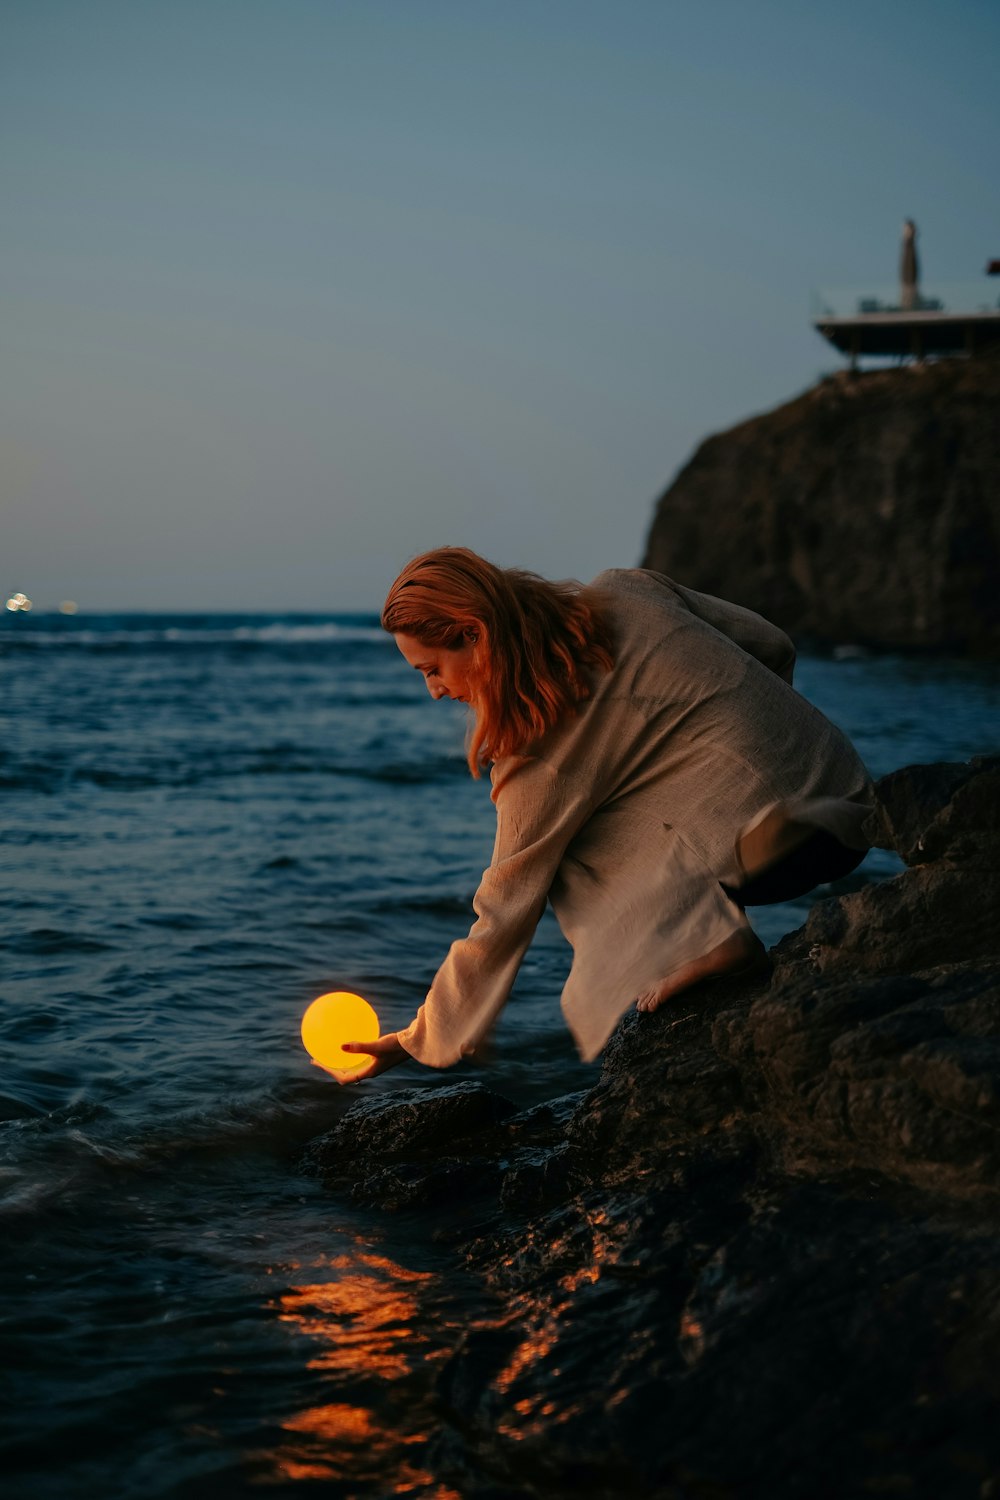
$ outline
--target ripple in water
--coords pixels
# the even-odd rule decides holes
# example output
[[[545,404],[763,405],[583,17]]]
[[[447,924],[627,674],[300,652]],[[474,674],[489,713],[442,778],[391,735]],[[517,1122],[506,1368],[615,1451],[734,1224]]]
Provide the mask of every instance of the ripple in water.
[[[425,1457],[434,1373],[464,1328],[494,1313],[434,1246],[431,1224],[375,1222],[296,1172],[300,1145],[329,1126],[354,1097],[311,1069],[298,1040],[299,1020],[311,998],[338,987],[368,995],[389,1030],[409,1021],[449,943],[468,929],[471,898],[494,841],[488,787],[465,775],[461,709],[432,704],[371,618],[51,617],[10,614],[0,628],[6,682],[0,763],[4,804],[1,942],[6,956],[0,1031],[5,1067],[0,1110],[0,1201],[7,1366],[18,1371],[17,1403],[0,1409],[4,1482],[33,1500],[245,1493],[310,1483],[372,1499],[405,1482],[409,1495],[449,1498]],[[993,668],[961,662],[805,657],[799,687],[853,737],[876,776],[913,760],[965,759],[1000,742],[1000,688]],[[495,1039],[488,1081],[524,1106],[590,1085],[596,1072],[577,1061],[557,1007],[568,955],[553,921],[545,917]],[[768,943],[804,919],[808,900],[754,914]],[[436,1075],[412,1069],[374,1087],[435,1087]],[[892,857],[873,855],[852,882],[892,873]]]

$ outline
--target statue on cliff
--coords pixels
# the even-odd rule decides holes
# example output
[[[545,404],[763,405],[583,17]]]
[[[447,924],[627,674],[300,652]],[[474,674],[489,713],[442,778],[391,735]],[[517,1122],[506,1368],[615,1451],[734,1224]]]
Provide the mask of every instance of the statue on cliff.
[[[900,306],[903,311],[914,310],[919,307],[919,293],[918,289],[919,269],[916,247],[917,230],[913,220],[908,218],[904,221],[900,262]]]

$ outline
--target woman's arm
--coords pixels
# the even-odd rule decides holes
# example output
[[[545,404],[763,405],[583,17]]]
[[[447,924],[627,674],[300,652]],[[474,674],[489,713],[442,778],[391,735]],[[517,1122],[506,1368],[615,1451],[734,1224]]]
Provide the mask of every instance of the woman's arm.
[[[453,944],[412,1024],[398,1035],[399,1044],[418,1061],[434,1067],[446,1067],[472,1053],[491,1028],[508,997],[521,962],[543,912],[551,885],[568,844],[589,816],[590,805],[565,776],[557,775],[544,761],[511,760],[495,771],[493,797],[498,812],[495,851],[472,904],[478,918],[467,937]]]

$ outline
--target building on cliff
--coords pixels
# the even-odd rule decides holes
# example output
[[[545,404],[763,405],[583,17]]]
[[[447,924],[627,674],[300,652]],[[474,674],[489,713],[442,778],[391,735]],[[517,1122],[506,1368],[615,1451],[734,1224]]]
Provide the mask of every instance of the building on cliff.
[[[823,290],[814,294],[813,326],[840,351],[850,356],[853,368],[861,356],[917,357],[964,354],[970,355],[1000,344],[1000,287],[986,280],[954,285],[935,285],[930,295],[920,292],[915,222],[905,220],[900,258],[900,280],[898,289],[850,288]]]

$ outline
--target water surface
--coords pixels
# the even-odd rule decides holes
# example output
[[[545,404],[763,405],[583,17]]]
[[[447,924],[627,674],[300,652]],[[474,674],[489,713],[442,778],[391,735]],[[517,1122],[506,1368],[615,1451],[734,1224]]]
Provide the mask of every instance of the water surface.
[[[468,778],[462,752],[463,710],[436,704],[369,617],[13,616],[0,623],[1,991],[0,1200],[3,1330],[15,1398],[4,1403],[2,1469],[18,1493],[51,1500],[301,1492],[448,1497],[449,1490],[423,1466],[434,1373],[464,1327],[492,1310],[433,1240],[434,1223],[372,1217],[325,1193],[294,1166],[299,1145],[334,1121],[354,1096],[308,1065],[297,1035],[308,1000],[331,988],[357,989],[376,1003],[386,1030],[408,1023],[449,943],[468,929],[471,898],[493,844],[488,785]],[[967,758],[1000,744],[1000,685],[994,668],[953,660],[811,656],[801,660],[796,685],[850,734],[875,776],[908,762]],[[597,1073],[577,1060],[557,1007],[568,954],[552,918],[545,917],[497,1032],[488,1071],[464,1066],[450,1077],[478,1076],[523,1105],[589,1085]],[[803,920],[810,898],[753,915],[768,943]],[[369,1088],[434,1087],[440,1076],[412,1066]],[[858,878],[876,878],[896,868],[892,856],[872,854]]]

